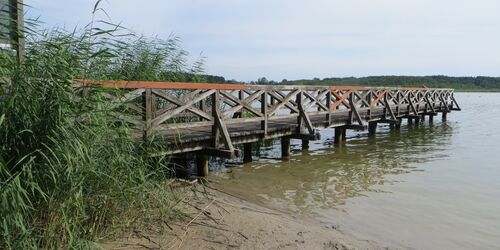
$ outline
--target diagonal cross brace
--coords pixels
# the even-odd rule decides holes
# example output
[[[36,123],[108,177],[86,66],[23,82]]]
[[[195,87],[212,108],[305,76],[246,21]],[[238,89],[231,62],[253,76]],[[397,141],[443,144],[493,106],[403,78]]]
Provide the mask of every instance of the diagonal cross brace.
[[[354,93],[351,92],[349,100],[349,103],[351,111],[350,118],[350,122],[352,123],[354,118],[356,118],[357,122],[362,126],[364,125],[361,117],[355,105],[353,100],[354,98]]]
[[[309,134],[313,134],[315,133],[313,125],[307,113],[304,109],[303,105],[299,105],[299,113],[300,117],[305,123],[305,125],[308,130]],[[302,123],[299,123],[299,127],[301,124]],[[300,127],[299,128],[300,130]]]
[[[389,111],[389,113],[391,117],[391,119],[396,120],[397,120],[397,119],[387,99],[387,94],[385,98],[384,97],[384,102],[386,111]]]
[[[221,132],[220,136],[221,135],[225,148],[231,151],[235,150],[234,149],[228,130],[225,124],[222,119],[222,116],[219,110],[217,109],[215,112],[214,117],[215,115],[214,120],[215,124],[213,125]],[[216,145],[215,145],[216,147],[218,146]]]

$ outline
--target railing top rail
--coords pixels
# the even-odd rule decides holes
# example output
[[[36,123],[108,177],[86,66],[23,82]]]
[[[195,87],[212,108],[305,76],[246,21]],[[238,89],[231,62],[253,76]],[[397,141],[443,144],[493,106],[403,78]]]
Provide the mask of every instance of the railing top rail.
[[[184,82],[164,82],[142,81],[127,81],[123,80],[115,81],[81,80],[75,80],[75,84],[88,85],[99,85],[106,88],[129,89],[151,88],[152,89],[177,89],[181,90],[196,89],[235,90],[244,90],[267,89],[294,89],[301,88],[310,90],[315,89],[324,89],[329,88],[333,90],[368,90],[372,89],[391,90],[430,90],[453,91],[453,89],[441,88],[395,87],[377,87],[355,86],[342,86],[320,85],[259,85],[238,83],[234,84],[224,83],[206,83]]]

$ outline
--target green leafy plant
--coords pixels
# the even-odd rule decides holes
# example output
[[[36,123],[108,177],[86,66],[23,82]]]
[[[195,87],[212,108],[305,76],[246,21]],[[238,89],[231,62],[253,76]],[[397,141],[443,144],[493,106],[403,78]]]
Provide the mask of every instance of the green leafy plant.
[[[95,241],[104,236],[113,228],[120,228],[146,221],[145,211],[153,210],[164,218],[175,215],[173,208],[179,198],[177,194],[165,187],[165,180],[173,174],[167,165],[168,158],[151,158],[148,153],[151,146],[135,139],[126,125],[116,123],[109,114],[110,108],[104,97],[105,90],[98,87],[76,87],[73,79],[103,79],[168,81],[180,76],[197,76],[202,70],[203,58],[191,66],[187,62],[188,53],[181,49],[179,38],[172,36],[166,39],[138,37],[119,25],[97,20],[81,29],[69,32],[61,29],[44,30],[37,26],[37,21],[28,20],[24,34],[26,38],[26,58],[22,64],[18,63],[13,53],[3,50],[0,54],[0,248],[12,249],[55,248],[92,248]],[[101,10],[98,1],[93,11],[94,15]],[[79,119],[84,113],[86,120]]]

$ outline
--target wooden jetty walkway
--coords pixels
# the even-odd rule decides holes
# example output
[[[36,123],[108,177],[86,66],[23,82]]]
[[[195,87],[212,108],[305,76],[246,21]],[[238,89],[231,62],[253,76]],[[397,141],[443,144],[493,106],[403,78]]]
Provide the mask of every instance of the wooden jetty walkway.
[[[165,146],[164,154],[187,154],[195,158],[198,166],[198,175],[205,176],[208,172],[208,156],[231,158],[240,157],[241,151],[234,146],[243,143],[243,158],[245,162],[251,161],[251,143],[273,138],[281,138],[282,156],[287,157],[290,151],[290,138],[301,139],[305,148],[310,140],[318,140],[320,136],[318,129],[331,127],[335,128],[335,143],[345,140],[346,129],[368,130],[370,135],[376,134],[377,123],[390,123],[394,129],[398,129],[403,118],[417,123],[427,117],[431,123],[435,115],[442,112],[442,118],[446,119],[447,113],[460,109],[451,89],[409,88],[326,86],[266,85],[158,82],[114,81],[104,82],[78,81],[84,84],[98,84],[104,87],[122,89],[115,94],[108,94],[110,101],[121,107],[114,114],[116,118],[133,126],[137,137],[151,138],[154,142]]]

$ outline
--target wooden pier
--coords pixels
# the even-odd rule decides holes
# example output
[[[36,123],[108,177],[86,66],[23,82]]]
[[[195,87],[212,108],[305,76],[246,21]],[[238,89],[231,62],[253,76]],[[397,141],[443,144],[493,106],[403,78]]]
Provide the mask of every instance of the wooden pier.
[[[282,156],[287,157],[290,152],[290,138],[302,139],[303,147],[307,147],[309,141],[318,140],[320,136],[318,129],[331,127],[335,128],[335,144],[344,141],[347,129],[368,130],[370,135],[375,135],[378,123],[389,123],[395,129],[399,129],[402,119],[417,123],[424,120],[427,115],[430,123],[439,112],[445,120],[448,112],[460,109],[451,89],[408,88],[325,86],[303,86],[195,83],[117,81],[107,82],[78,81],[84,84],[98,84],[107,88],[113,88],[121,90],[107,95],[111,103],[116,103],[115,117],[133,128],[136,136],[159,143],[165,147],[161,154],[188,154],[195,158],[198,166],[198,175],[203,176],[208,173],[208,156],[231,158],[240,157],[242,152],[234,146],[243,143],[243,162],[251,162],[251,143],[273,138],[281,138]]]

